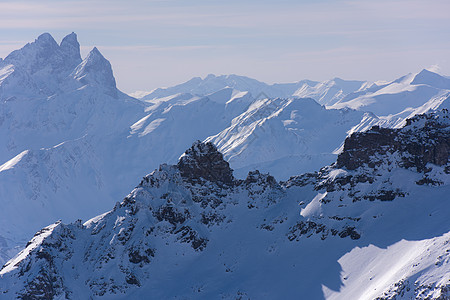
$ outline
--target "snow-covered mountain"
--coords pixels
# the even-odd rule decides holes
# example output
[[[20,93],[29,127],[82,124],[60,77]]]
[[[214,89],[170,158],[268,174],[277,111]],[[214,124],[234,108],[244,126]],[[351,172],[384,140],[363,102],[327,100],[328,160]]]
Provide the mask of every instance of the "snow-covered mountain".
[[[43,34],[34,42],[20,49],[13,52],[0,63],[0,68],[4,75],[0,83],[0,138],[4,141],[1,145],[0,159],[4,161],[14,155],[30,148],[40,148],[56,145],[64,141],[80,137],[87,134],[100,132],[104,133],[113,132],[122,127],[129,122],[129,118],[134,116],[143,110],[143,104],[117,90],[111,67],[109,63],[95,47],[84,60],[80,59],[79,46],[74,32],[63,39],[59,46],[49,34]]]
[[[410,74],[391,82],[379,83],[372,83],[360,81],[347,81],[337,78],[323,82],[301,81],[294,84],[283,84],[269,85],[244,77],[234,75],[224,76],[209,75],[203,79],[195,78],[185,83],[169,88],[156,90],[142,99],[150,103],[157,103],[180,97],[201,97],[217,88],[223,88],[211,95],[219,94],[225,100],[245,96],[253,99],[243,113],[232,120],[231,124],[220,132],[206,139],[215,143],[236,171],[237,176],[244,176],[249,169],[257,168],[281,178],[287,178],[291,173],[312,171],[335,160],[337,154],[341,149],[345,136],[354,132],[367,130],[374,126],[401,128],[405,123],[407,118],[433,110],[448,108],[450,95],[447,78],[427,70],[423,70],[416,74]],[[310,101],[301,98],[311,98],[328,109],[324,109]],[[175,92],[180,94],[166,96]]]
[[[22,247],[36,230],[59,219],[70,222],[76,218],[89,218],[107,209],[116,199],[125,196],[146,170],[154,168],[162,161],[175,163],[183,151],[196,139],[203,140],[220,132],[229,126],[232,120],[244,112],[254,100],[248,93],[241,93],[230,88],[225,88],[205,96],[195,96],[188,94],[175,95],[146,102],[137,100],[124,94],[117,89],[110,64],[95,47],[82,61],[76,35],[72,33],[63,39],[59,46],[49,34],[43,34],[33,42],[14,52],[0,62],[0,185],[0,241],[0,264],[13,256],[15,247]]]
[[[78,218],[87,219],[104,211],[130,191],[141,176],[164,161],[173,165],[193,140],[214,141],[239,178],[244,178],[249,170],[259,169],[284,180],[293,174],[315,171],[324,165],[332,163],[342,149],[344,139],[350,133],[367,130],[376,125],[384,127],[399,127],[405,124],[405,117],[448,106],[447,78],[427,71],[397,82],[380,84],[336,79],[321,83],[305,80],[295,83],[270,85],[237,75],[216,76],[210,75],[203,79],[197,78],[172,88],[159,89],[139,100],[128,96],[117,89],[111,66],[96,47],[82,60],[76,34],[71,33],[58,44],[49,34],[40,35],[35,41],[12,53],[0,63],[0,265],[12,256],[16,247],[22,247],[38,229],[59,219],[69,223]],[[393,97],[400,99],[405,110],[399,114],[394,110],[386,117],[363,111],[368,106],[360,105],[357,110],[350,109],[357,99],[370,98],[387,106],[382,100],[397,87],[401,86]],[[313,97],[323,107],[312,100],[300,97]],[[340,106],[340,109],[324,109]],[[412,105],[407,105],[410,96]]]
[[[450,114],[444,110],[438,113],[422,115],[410,119],[403,129],[374,128],[364,133],[355,133],[346,139],[342,152],[335,163],[316,172],[295,176],[284,182],[277,182],[272,176],[255,171],[250,172],[245,180],[236,179],[222,155],[212,143],[195,142],[180,158],[176,165],[164,164],[143,179],[136,188],[110,211],[83,223],[78,221],[68,225],[57,222],[39,231],[23,250],[0,270],[0,298],[84,299],[89,298],[122,299],[160,298],[207,299],[215,298],[234,299],[289,298],[326,299],[447,299],[450,295],[450,223],[448,218],[450,183]]]
[[[328,110],[311,99],[294,98],[254,99],[249,92],[240,92],[229,87],[205,96],[194,96],[190,94],[179,94],[168,97],[150,100],[148,103],[152,105],[147,110],[149,114],[133,125],[131,136],[146,136],[156,141],[152,144],[162,145],[171,139],[185,144],[194,135],[192,130],[197,133],[205,132],[204,136],[210,136],[206,139],[216,144],[235,170],[238,177],[245,177],[248,170],[257,168],[281,178],[287,179],[290,175],[300,172],[314,171],[324,165],[333,162],[336,158],[335,150],[339,148],[350,130],[364,119],[378,120],[375,116],[348,109]],[[178,156],[168,159],[169,163],[175,163]]]
[[[394,115],[405,119],[417,113],[417,110],[423,110],[424,108],[433,109],[443,108],[449,105],[442,103],[450,97],[450,81],[445,77],[425,69],[416,74],[409,74],[389,83],[379,85],[375,85],[366,90],[348,94],[341,100],[330,106],[332,108],[341,108],[346,107],[354,109],[369,111],[379,116],[385,116]]]
[[[147,93],[139,92],[140,99],[145,100],[149,100],[161,98],[181,93],[187,93],[199,96],[204,96],[225,88],[231,88],[241,92],[248,92],[255,98],[265,97],[274,98],[287,98],[291,97],[306,98],[312,98],[321,104],[326,105],[334,104],[349,94],[375,86],[372,82],[345,80],[337,78],[323,82],[319,82],[310,80],[303,80],[292,83],[276,83],[270,85],[254,79],[243,76],[233,75],[225,75],[217,76],[210,74],[204,78],[196,77],[184,83],[172,87],[164,88],[159,88]]]
[[[364,113],[357,111],[345,109],[337,110],[327,110],[312,99],[291,98],[287,99],[275,98],[277,99],[263,99],[254,101],[244,113],[233,119],[230,126],[219,133],[207,139],[217,145],[225,157],[236,170],[239,177],[245,176],[249,168],[256,168],[280,178],[287,178],[292,174],[317,170],[322,166],[333,162],[336,158],[335,150],[341,145],[350,129],[361,122]]]
[[[350,94],[368,90],[376,87],[376,84],[368,82],[361,81],[347,80],[343,80],[339,78],[334,78],[334,79],[316,83],[312,84],[305,84],[300,88],[293,93],[292,96],[303,97],[303,98],[307,97],[315,99],[319,103],[323,105],[330,106],[341,100],[346,96]]]
[[[196,77],[184,83],[168,88],[155,90],[140,98],[146,101],[153,100],[181,93],[187,93],[199,96],[203,96],[228,87],[240,92],[248,92],[255,98],[311,98],[320,104],[333,109],[348,108],[373,113],[379,117],[403,121],[402,126],[407,118],[434,109],[444,108],[442,102],[450,96],[450,83],[448,78],[425,69],[418,73],[406,75],[390,82],[374,82],[350,80],[345,80],[338,78],[321,82],[306,80],[299,81],[295,83],[279,84],[270,85],[244,76],[230,75],[215,76],[211,74],[203,78]]]
[[[293,83],[275,84],[270,85],[248,77],[236,75],[225,75],[217,76],[210,74],[204,78],[195,77],[184,83],[172,87],[164,88],[158,88],[148,93],[139,99],[145,100],[149,100],[166,97],[176,94],[183,93],[187,93],[199,96],[204,96],[225,88],[231,88],[243,92],[249,92],[253,97],[258,98],[261,96],[276,98],[277,97],[291,97],[295,91],[305,85],[316,85],[317,82],[305,80]]]
[[[72,219],[74,212],[85,218],[103,211],[119,193],[125,194],[127,189],[133,186],[131,182],[108,184],[109,180],[120,180],[119,170],[124,171],[124,175],[133,177],[131,167],[119,169],[124,165],[121,151],[126,151],[130,145],[125,144],[121,147],[113,147],[128,137],[130,123],[144,115],[145,104],[118,91],[110,64],[95,47],[82,61],[76,35],[72,33],[65,37],[58,45],[49,33],[39,36],[35,41],[12,53],[0,62],[1,77],[0,84],[0,218],[1,222],[0,235],[0,260],[10,257],[12,247],[23,244],[36,229],[51,220]],[[93,201],[92,195],[96,195],[97,200]],[[119,162],[112,166],[112,161]]]

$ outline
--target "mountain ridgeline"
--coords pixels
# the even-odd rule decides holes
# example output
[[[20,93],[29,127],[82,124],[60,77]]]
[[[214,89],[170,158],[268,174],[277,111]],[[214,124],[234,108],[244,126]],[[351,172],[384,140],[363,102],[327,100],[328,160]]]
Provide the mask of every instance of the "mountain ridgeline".
[[[0,299],[187,299],[448,299],[450,274],[449,127],[450,80],[426,69],[388,82],[371,82],[336,78],[321,82],[306,80],[290,83],[267,84],[244,76],[228,75],[197,77],[176,86],[156,89],[138,100],[118,90],[111,64],[95,46],[83,59],[76,33],[71,33],[57,43],[50,34],[46,33],[0,60],[0,264]]]
[[[83,223],[79,221],[67,225],[57,222],[39,231],[29,243],[26,248],[1,269],[0,298],[47,299],[124,298],[184,298],[207,299],[218,296],[226,299],[295,298],[319,299],[325,296],[330,299],[448,299],[449,293],[450,256],[448,212],[450,208],[448,197],[450,190],[450,114],[445,111],[416,116],[403,129],[382,129],[375,127],[365,133],[356,133],[347,138],[337,162],[316,172],[295,176],[284,182],[277,182],[272,176],[252,170],[244,181],[234,178],[230,166],[212,143],[196,141],[180,158],[176,165],[164,164],[143,179],[136,188],[110,211]],[[405,251],[422,246],[425,239],[427,251],[405,257],[400,249]],[[371,265],[371,272],[365,273],[363,265]],[[358,261],[356,266],[345,264],[353,260]],[[384,268],[376,265],[378,259]],[[390,280],[377,280],[389,276]]]

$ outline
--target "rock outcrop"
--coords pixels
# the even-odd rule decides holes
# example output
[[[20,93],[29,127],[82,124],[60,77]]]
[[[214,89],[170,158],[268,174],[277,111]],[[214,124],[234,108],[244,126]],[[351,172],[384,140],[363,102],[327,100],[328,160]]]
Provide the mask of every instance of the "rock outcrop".
[[[419,115],[407,120],[407,125],[401,129],[396,129],[382,128],[375,126],[367,132],[355,133],[346,139],[343,151],[338,157],[336,166],[339,168],[345,168],[349,170],[354,170],[364,165],[374,168],[385,160],[385,156],[397,153],[401,156],[400,166],[407,168],[415,167],[419,173],[424,171],[428,163],[440,166],[447,164],[449,160],[450,146],[450,124],[448,112],[443,111],[439,118],[434,114]]]
[[[215,145],[210,142],[204,143],[197,141],[181,156],[177,166],[183,177],[190,182],[196,182],[200,183],[205,180],[230,186],[234,184],[235,180],[233,176],[233,171],[230,167],[228,162],[223,159],[223,155],[218,151]]]
[[[0,269],[0,298],[46,299],[97,298],[138,299],[151,295],[157,298],[238,298],[243,295],[255,298],[275,298],[281,294],[291,299],[305,294],[308,299],[323,298],[323,274],[329,275],[330,269],[348,255],[359,261],[358,250],[371,262],[388,256],[373,256],[380,240],[395,244],[403,243],[406,234],[430,232],[435,235],[436,225],[441,228],[449,225],[445,211],[450,206],[445,198],[450,188],[449,176],[444,171],[449,165],[442,153],[448,145],[448,114],[420,116],[400,131],[373,130],[366,134],[358,134],[348,139],[340,162],[323,168],[319,172],[301,175],[280,183],[268,174],[251,171],[245,180],[236,180],[229,165],[213,144],[197,141],[185,153],[176,165],[164,165],[145,177],[133,191],[110,211],[84,223],[78,222],[67,225],[58,222],[37,233],[24,250]],[[447,295],[448,282],[441,279],[450,273],[448,238],[439,236],[434,244],[424,242],[423,248],[433,254],[410,259],[416,268],[408,268],[405,276],[414,280],[416,298],[424,299],[422,291],[430,286],[434,294],[427,299],[439,299],[440,295]],[[380,284],[377,296],[396,294],[395,283],[404,280],[387,265],[378,275],[391,274],[390,282]],[[414,180],[425,175],[431,180],[439,180],[439,187],[429,183],[418,184]],[[299,287],[291,282],[314,282],[317,286]],[[337,283],[346,270],[339,267],[335,272]],[[420,140],[425,150],[414,150]],[[352,287],[358,289],[361,284],[359,280]],[[392,249],[382,244],[386,252]]]

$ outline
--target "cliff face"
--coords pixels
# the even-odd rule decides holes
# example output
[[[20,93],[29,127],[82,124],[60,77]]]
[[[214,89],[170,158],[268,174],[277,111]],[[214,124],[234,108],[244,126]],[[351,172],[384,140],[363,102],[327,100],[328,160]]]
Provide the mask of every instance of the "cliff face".
[[[191,182],[209,181],[227,185],[232,185],[234,181],[233,172],[229,165],[229,163],[223,159],[223,156],[211,142],[203,143],[197,140],[181,157],[176,167],[179,169],[182,176]]]
[[[391,155],[397,152],[401,157],[400,166],[407,168],[416,168],[417,172],[422,172],[426,169],[426,165],[429,163],[440,166],[448,164],[450,148],[450,133],[448,120],[449,116],[445,109],[439,119],[435,114],[421,115],[416,116],[407,120],[407,125],[401,129],[395,129],[381,128],[377,126],[366,132],[355,133],[346,139],[343,151],[338,157],[337,162],[337,168],[345,168],[349,170],[354,170],[364,165],[374,168],[382,162],[381,156]],[[375,158],[376,153],[381,158]]]

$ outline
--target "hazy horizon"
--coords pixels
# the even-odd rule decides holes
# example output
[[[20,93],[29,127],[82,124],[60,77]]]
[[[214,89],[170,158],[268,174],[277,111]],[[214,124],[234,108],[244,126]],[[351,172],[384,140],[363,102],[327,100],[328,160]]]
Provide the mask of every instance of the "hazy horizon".
[[[208,74],[234,74],[251,77],[268,83],[281,82],[293,82],[305,79],[320,81],[337,77],[350,80],[391,80],[411,72],[417,72],[426,67],[443,74],[449,74],[450,62],[447,57],[450,49],[450,20],[446,14],[450,7],[450,2],[441,0],[431,2],[422,0],[404,1],[301,1],[229,1],[225,3],[214,1],[143,1],[139,0],[130,2],[97,0],[91,1],[67,1],[45,0],[38,3],[30,1],[3,1],[0,5],[0,57],[4,58],[12,51],[32,41],[44,32],[49,32],[58,42],[72,31],[77,33],[84,57],[95,45],[112,64],[119,88],[128,93],[136,91],[174,85],[188,80],[193,77],[204,77]]]

